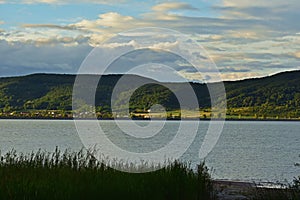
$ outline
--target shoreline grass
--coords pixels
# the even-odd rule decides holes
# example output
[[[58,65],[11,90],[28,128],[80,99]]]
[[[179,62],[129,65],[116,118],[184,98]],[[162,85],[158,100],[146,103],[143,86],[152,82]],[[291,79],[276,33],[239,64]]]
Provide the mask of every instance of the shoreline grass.
[[[199,164],[196,171],[190,169],[188,165],[177,161],[173,162],[161,169],[154,172],[135,174],[118,171],[105,165],[101,162],[98,162],[90,151],[70,152],[66,151],[63,153],[56,149],[54,153],[49,153],[40,151],[30,154],[18,154],[13,150],[1,156],[0,165],[0,199],[215,199],[211,178],[208,170],[203,163]]]
[[[179,161],[170,162],[160,169],[156,171],[145,173],[130,173],[119,171],[107,165],[105,160],[99,161],[94,157],[94,151],[87,150],[83,150],[76,152],[71,152],[67,150],[62,152],[57,148],[52,153],[39,150],[29,154],[17,153],[14,149],[0,156],[0,199],[52,199],[137,199],[178,200],[185,199],[189,200],[231,199],[235,199],[235,195],[239,196],[247,194],[245,199],[262,200],[266,199],[274,200],[281,199],[300,200],[300,177],[294,179],[294,183],[282,189],[253,187],[247,184],[235,184],[232,182],[216,181],[212,180],[209,171],[204,162],[199,164],[196,169],[192,169],[189,164],[179,162]],[[121,163],[115,162],[114,165],[123,166],[128,171],[127,167],[135,166],[129,163]],[[144,163],[144,167],[152,167],[150,164]]]

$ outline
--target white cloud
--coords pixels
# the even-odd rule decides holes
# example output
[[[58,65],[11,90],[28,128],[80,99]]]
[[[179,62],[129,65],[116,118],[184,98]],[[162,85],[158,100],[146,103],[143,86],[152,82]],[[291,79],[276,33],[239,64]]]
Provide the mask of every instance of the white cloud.
[[[300,27],[297,24],[297,20],[300,16],[299,10],[300,8],[300,1],[296,0],[289,0],[285,1],[279,0],[271,0],[273,1],[265,0],[223,0],[223,5],[219,6],[224,15],[222,16],[225,18],[250,19],[256,19],[264,21],[265,23],[269,23],[274,28],[278,28],[282,30],[284,29],[291,31],[292,27]],[[290,27],[288,30],[286,27]]]
[[[52,25],[24,25],[25,29],[5,31],[0,32],[0,40],[6,41],[10,43],[18,43],[18,42],[30,44],[34,44],[38,46],[43,45],[55,45],[60,44],[68,46],[72,46],[88,42],[89,37],[85,36],[81,33],[77,31],[70,31],[69,29],[57,28],[60,26]]]
[[[261,77],[265,76],[265,74],[262,75],[262,74],[255,72],[235,72],[233,73],[221,73],[221,77],[223,81],[238,80],[250,78],[254,78]]]
[[[241,8],[250,7],[281,7],[283,6],[295,4],[299,2],[298,0],[289,0],[285,1],[279,0],[271,0],[273,1],[265,0],[223,0],[223,2],[224,6],[231,7],[243,7]]]
[[[123,47],[129,46],[127,47],[137,48],[138,44],[133,40],[131,40],[131,41],[123,43],[110,43],[102,45],[101,44],[101,48],[105,48],[103,49],[107,48],[111,49]]]
[[[295,57],[300,59],[300,51],[299,51],[292,53],[293,57],[294,55]]]
[[[181,2],[166,2],[168,3],[163,3],[156,5],[152,7],[152,10],[159,12],[163,12],[173,10],[196,10],[198,9],[194,7],[189,4]]]
[[[239,30],[237,31],[229,31],[225,34],[227,34],[227,37],[239,38],[250,39],[257,39],[261,37],[263,35],[258,33],[253,30]]]
[[[78,22],[67,25],[45,24],[26,24],[22,25],[22,27],[27,28],[46,28],[51,29],[72,30],[78,30],[87,32],[100,33],[110,32],[114,29],[117,31],[135,26],[137,26],[139,22],[134,18],[130,16],[124,16],[118,13],[114,12],[110,12],[108,13],[100,14],[96,20],[86,20],[86,19],[78,21]]]
[[[156,5],[151,8],[152,12],[146,13],[143,14],[144,18],[150,21],[153,20],[159,20],[168,21],[172,20],[175,21],[179,19],[181,15],[177,14],[171,12],[177,11],[188,10],[192,11],[193,10],[198,10],[198,8],[194,7],[191,5],[187,3],[179,2],[167,2],[165,3],[161,3]]]
[[[70,35],[73,37],[80,35],[84,35],[84,37],[89,38],[90,45],[95,46],[102,43],[102,42],[118,33],[131,29],[141,27],[146,27],[153,26],[153,23],[147,20],[140,19],[129,16],[125,16],[115,12],[110,12],[108,13],[100,14],[96,20],[87,20],[85,19],[78,22],[66,25],[46,24],[26,24],[22,25],[22,28],[25,28],[24,33],[22,38],[16,37],[16,35],[20,33],[11,32],[3,38],[0,34],[0,38],[5,39],[11,41],[19,41],[34,40],[34,39],[38,40],[56,37],[59,35],[62,37],[65,37],[62,35]],[[26,31],[29,34],[25,34]]]
[[[73,30],[73,28],[69,26],[65,26],[52,24],[23,24],[22,27],[27,28],[45,28],[56,29],[69,30]]]
[[[155,44],[148,48],[159,49],[163,49],[161,50],[166,49],[174,49],[178,46],[179,42],[177,41],[173,42],[164,42]]]
[[[266,76],[266,74],[262,74],[255,72],[246,72],[220,73],[210,73],[205,72],[201,73],[182,73],[183,76],[190,80],[199,80],[202,82],[216,82],[223,81],[240,80],[244,79],[261,77]]]
[[[83,20],[77,23],[71,24],[70,27],[73,27],[78,29],[90,31],[103,32],[108,29],[114,28],[119,30],[124,28],[127,27],[132,27],[134,23],[138,22],[133,18],[134,17],[120,15],[119,13],[113,12],[108,12],[110,13],[101,14],[97,20]]]
[[[151,23],[129,16],[125,16],[115,12],[108,12],[110,13],[106,13],[99,15],[99,18],[95,20],[83,20],[69,25],[68,28],[86,32],[86,36],[87,34],[90,38],[90,41],[89,41],[92,46],[95,46],[99,44],[118,33],[134,28],[149,26],[151,26]]]
[[[242,72],[226,73],[207,73],[203,72],[205,73],[185,73],[181,74],[181,75],[189,80],[192,80],[197,81],[209,83],[210,82],[217,82],[224,81],[239,80],[246,79],[256,77],[261,77],[265,76],[258,73],[253,72],[247,73]]]

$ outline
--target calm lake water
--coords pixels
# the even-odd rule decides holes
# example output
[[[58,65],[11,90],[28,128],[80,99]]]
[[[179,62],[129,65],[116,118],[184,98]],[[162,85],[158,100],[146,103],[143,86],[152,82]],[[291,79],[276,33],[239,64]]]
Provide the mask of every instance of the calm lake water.
[[[296,167],[294,163],[300,163],[300,122],[264,122],[226,121],[222,134],[216,146],[206,158],[206,164],[211,170],[213,178],[221,179],[262,182],[260,181],[281,182],[292,181],[294,177],[300,175],[300,167]],[[75,151],[81,149],[83,146],[77,133],[75,125],[73,121],[55,120],[0,120],[0,148],[3,153],[13,148],[20,152],[29,152],[41,149],[49,151],[53,151],[57,145],[62,149],[68,148]],[[161,132],[147,141],[143,140],[134,140],[128,145],[128,135],[124,135],[113,121],[99,121],[100,125],[107,135],[110,140],[119,146],[130,151],[141,152],[152,151],[165,145],[168,141],[174,137],[180,122],[178,121],[167,121]],[[198,153],[203,139],[208,127],[209,121],[201,121],[199,129],[196,138],[190,147],[182,157],[182,160],[189,161],[193,165],[199,162]],[[142,126],[147,125],[147,121],[139,121],[138,124]],[[185,121],[181,123],[195,123],[192,121]]]

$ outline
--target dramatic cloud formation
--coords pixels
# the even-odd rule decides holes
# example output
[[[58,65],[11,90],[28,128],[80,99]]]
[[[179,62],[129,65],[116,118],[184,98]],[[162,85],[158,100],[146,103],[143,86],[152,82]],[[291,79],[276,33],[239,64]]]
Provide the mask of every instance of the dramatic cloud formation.
[[[0,31],[1,51],[10,52],[15,56],[22,57],[28,57],[26,66],[8,55],[2,56],[0,64],[1,75],[9,75],[7,67],[17,69],[22,73],[34,72],[33,68],[29,70],[30,65],[37,67],[40,62],[43,67],[47,62],[50,71],[65,72],[76,71],[82,60],[77,59],[87,54],[89,49],[96,46],[101,46],[102,42],[118,33],[126,31],[130,29],[146,27],[160,27],[173,29],[185,33],[192,39],[198,41],[208,52],[219,68],[223,77],[227,80],[268,75],[276,72],[300,68],[300,25],[297,21],[300,17],[300,2],[296,0],[283,1],[279,0],[270,1],[266,0],[232,0],[212,1],[167,2],[161,1],[157,4],[146,2],[136,2],[132,0],[124,1],[88,0],[75,2],[75,3],[99,5],[99,13],[91,18],[79,15],[75,22],[58,22],[36,23],[31,19],[25,20],[17,26],[10,27],[6,19],[0,22],[1,27]],[[29,6],[42,3],[62,6],[66,4],[71,5],[75,1],[48,0],[25,0],[21,1],[0,1],[3,6],[13,3],[25,3]],[[38,54],[44,50],[51,56],[51,51],[61,52],[66,54],[73,53],[66,58],[74,60],[68,62],[59,55],[54,58],[60,65],[56,65],[50,70],[53,57],[48,58],[46,54]],[[16,46],[27,51],[17,51]],[[100,4],[111,4],[107,7]],[[142,10],[135,9],[135,5]],[[160,47],[164,43],[159,43]],[[164,58],[160,58],[162,63]],[[46,62],[41,62],[42,58]],[[168,40],[165,44],[168,45]]]
[[[15,42],[14,44],[10,44],[7,42],[2,40],[0,43],[0,58],[1,62],[0,67],[0,72],[1,76],[22,75],[32,73],[44,72],[49,73],[75,73],[83,60],[87,54],[91,49],[91,47],[87,45],[79,45],[75,47],[68,47],[60,44],[49,46],[50,45],[37,46],[33,44],[24,43],[20,42]]]

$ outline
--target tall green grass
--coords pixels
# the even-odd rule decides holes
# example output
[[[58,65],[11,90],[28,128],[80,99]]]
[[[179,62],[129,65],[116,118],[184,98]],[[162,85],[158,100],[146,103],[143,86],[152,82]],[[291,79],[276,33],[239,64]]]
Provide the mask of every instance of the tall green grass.
[[[122,172],[110,167],[103,162],[96,159],[91,151],[82,150],[78,152],[61,151],[57,148],[53,153],[49,153],[41,151],[29,154],[19,154],[13,150],[1,156],[0,165],[0,199],[94,199],[149,199],[153,200],[168,199],[215,199],[212,181],[207,168],[204,163],[199,164],[196,170],[192,170],[189,165],[176,161],[167,165],[161,169],[153,172],[137,174]],[[131,166],[123,163],[121,163],[122,167]]]

